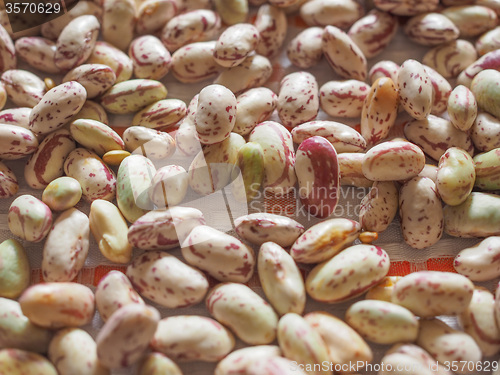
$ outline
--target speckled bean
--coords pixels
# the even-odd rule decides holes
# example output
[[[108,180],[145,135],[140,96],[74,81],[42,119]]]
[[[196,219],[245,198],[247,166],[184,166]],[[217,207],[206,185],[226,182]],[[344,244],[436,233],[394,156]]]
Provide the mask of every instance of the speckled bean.
[[[168,50],[172,52],[190,43],[199,42],[209,39],[217,33],[221,26],[221,21],[219,15],[211,10],[201,9],[197,9],[180,14],[172,18],[164,27],[161,33],[161,40]]]
[[[248,55],[255,50],[259,42],[260,38],[259,32],[256,27],[250,24],[241,23],[236,25],[228,27],[218,38],[214,51],[214,60],[220,65],[227,68],[241,64]]]
[[[132,76],[133,70],[133,62],[125,53],[114,46],[103,41],[97,41],[95,47],[91,55],[87,61],[88,64],[101,64],[109,66],[115,73],[116,77],[116,83],[118,83],[129,80]]]
[[[301,6],[300,11],[300,16],[308,26],[323,26],[332,25],[344,29],[349,27],[364,14],[364,8],[354,0],[343,0],[339,1],[329,0],[314,0],[308,2]]]
[[[479,5],[462,5],[458,6],[453,6],[445,8],[441,13],[453,22],[460,32],[460,36],[465,38],[477,36],[497,26],[498,24],[498,19],[497,15],[493,9]]]
[[[27,37],[19,38],[15,43],[16,54],[29,64],[32,67],[41,71],[52,74],[60,73],[60,69],[56,66],[54,61],[56,49],[56,43],[51,40],[37,36]]]
[[[64,282],[73,280],[77,275],[84,265],[89,251],[89,219],[86,214],[74,208],[70,208],[60,214],[54,222],[51,230],[46,239],[43,250],[42,273],[43,277],[46,282]]]
[[[313,268],[306,278],[306,290],[311,297],[318,301],[329,303],[334,303],[346,301],[362,294],[373,286],[377,284],[387,275],[389,268],[389,258],[387,254],[384,250],[377,246],[361,244],[349,247],[331,258]]]
[[[457,79],[457,84],[461,84],[467,87],[470,87],[472,81],[475,76],[480,72],[484,70],[489,69],[500,70],[500,50],[496,50],[487,53],[475,61],[471,62],[460,74]]]
[[[186,116],[187,112],[186,104],[182,100],[176,99],[164,99],[152,104],[135,114],[132,121],[132,125],[144,126],[149,128],[160,129],[164,131],[169,130],[173,127]]]
[[[56,333],[49,346],[48,356],[52,363],[54,363],[60,375],[109,375],[110,371],[101,364],[97,357],[96,348],[96,344],[93,338],[84,330],[77,328],[66,328]]]
[[[0,371],[3,373],[13,375],[59,375],[56,369],[49,360],[39,354],[17,349],[4,349],[0,351]]]
[[[16,298],[29,286],[30,280],[30,267],[28,257],[22,245],[17,241],[13,239],[9,239],[0,243],[0,261],[1,265],[0,272],[0,297]]]
[[[5,124],[1,124],[0,129],[0,158],[4,160],[14,160],[22,158],[34,153],[37,151],[39,144],[37,139],[32,131],[16,125]]]
[[[465,151],[456,147],[452,147],[446,151],[440,159],[436,179],[436,188],[442,200],[449,205],[457,205],[462,203],[471,192],[476,178],[475,163],[470,155]]]
[[[435,10],[438,6],[440,0],[426,0],[422,1],[408,0],[374,0],[374,5],[378,8],[382,10],[396,15],[405,16],[412,16],[418,14]]]
[[[346,80],[344,81],[330,81],[321,86],[319,94],[321,108],[329,115],[335,117],[345,117],[349,118],[354,117],[359,117],[361,114],[364,101],[371,87],[362,81],[352,80]]]
[[[392,61],[387,60],[383,60],[374,64],[370,70],[368,74],[369,80],[372,84],[379,78],[385,77],[392,78],[393,82],[397,82],[397,78],[400,66]]]
[[[447,108],[452,124],[460,130],[465,131],[469,130],[472,126],[477,116],[477,103],[473,93],[466,87],[462,85],[459,85],[453,89],[448,100]]]
[[[465,40],[459,39],[454,41],[448,42],[437,46],[429,50],[423,57],[422,63],[434,69],[444,77],[447,78],[455,77],[477,59],[477,53],[472,43]]]
[[[285,357],[293,361],[294,363],[303,365],[312,368],[314,364],[323,363],[328,363],[329,359],[329,355],[328,348],[321,336],[302,316],[294,313],[289,313],[280,318],[278,325],[278,329],[277,333],[279,345]],[[333,375],[331,370],[328,366],[327,369],[311,370],[306,373],[310,375]]]
[[[466,309],[472,298],[474,287],[471,281],[464,276],[449,272],[431,271],[418,271],[405,276],[396,283],[392,295],[392,302],[407,308],[415,314],[421,317],[432,317],[440,315],[447,315],[460,314]]]
[[[54,211],[63,211],[75,206],[80,201],[82,194],[82,189],[79,182],[75,179],[71,177],[63,176],[53,180],[47,185],[42,194],[42,201]]]
[[[286,358],[276,356],[272,357],[267,357],[253,363],[248,367],[245,374],[250,375],[258,375],[262,374],[275,375],[305,375],[311,372],[305,372],[301,367],[296,361],[291,361]]]
[[[172,207],[167,210],[158,210],[152,211],[142,216],[132,224],[128,232],[128,240],[136,248],[148,250],[168,250],[179,246],[195,226],[206,224],[203,215],[199,210],[189,207]]]
[[[9,208],[8,216],[7,216],[9,230],[15,235],[26,241],[35,242],[39,242],[43,240],[51,229],[52,221],[52,214],[49,207],[43,202],[31,195],[21,195],[12,202]]]
[[[233,282],[247,282],[253,274],[256,261],[254,251],[249,247],[236,238],[218,230],[205,225],[195,226],[181,245],[182,254],[184,258],[189,264],[205,271],[217,280],[224,282],[228,281]]]
[[[182,83],[191,83],[203,81],[215,77],[222,68],[219,64],[217,64],[213,56],[216,43],[216,41],[207,41],[188,44],[175,51],[172,55],[171,70],[175,78]]]
[[[14,173],[11,168],[4,164],[5,163],[0,162],[0,199],[9,198],[17,194],[18,190],[19,190],[19,186],[16,175]]]
[[[277,7],[267,4],[259,6],[254,24],[260,34],[260,41],[256,50],[258,54],[269,57],[276,55],[283,44],[287,33],[288,24],[284,11]]]
[[[448,99],[452,91],[452,88],[449,82],[444,77],[431,67],[424,65],[424,67],[431,81],[433,88],[433,102],[432,107],[431,114],[438,115],[445,111],[448,105]]]
[[[150,198],[157,208],[166,208],[178,205],[184,198],[187,192],[188,184],[188,175],[186,170],[180,166],[176,165],[168,165],[158,169],[153,179],[151,188],[149,191]]]
[[[419,336],[416,343],[431,354],[436,360],[443,364],[448,363],[464,363],[469,366],[458,367],[456,374],[476,374],[476,363],[480,362],[482,357],[481,350],[470,335],[452,328],[445,323],[437,319],[431,320],[422,320],[420,323],[420,329]]]
[[[0,297],[0,328],[2,331],[2,335],[0,339],[0,349],[12,348],[42,353],[46,353],[52,334],[49,330],[38,326],[34,324],[24,315],[18,302],[14,300]]]
[[[344,78],[351,78],[363,81],[367,78],[367,61],[362,51],[346,33],[334,26],[326,26],[323,33],[322,40],[322,47],[324,55],[334,72]]]
[[[500,27],[496,27],[480,36],[475,43],[475,47],[477,51],[480,56],[484,55],[489,52],[496,50],[500,48]]]
[[[412,41],[425,46],[434,46],[455,40],[459,37],[460,31],[450,19],[444,15],[439,13],[425,13],[413,17],[407,22],[404,28],[404,32]]]
[[[136,21],[136,2],[133,0],[103,0],[102,7],[103,7],[102,26],[102,36],[104,40],[122,50],[126,50],[133,38]]]
[[[233,130],[234,132],[243,136],[249,134],[258,123],[265,121],[269,118],[276,107],[277,101],[277,95],[268,88],[260,87],[258,88],[250,89],[237,97],[236,110],[236,118]]]
[[[354,42],[362,51],[366,58],[372,58],[378,55],[387,47],[394,37],[398,29],[397,17],[377,9],[373,9],[365,16],[356,21],[349,30],[348,34]]]
[[[153,337],[157,328],[160,317],[160,313],[154,307],[138,304],[128,304],[115,311],[106,322],[98,334],[96,340],[96,347],[97,357],[102,365],[112,369],[128,367],[139,361],[147,349],[150,341]]]
[[[108,126],[98,121],[89,119],[79,119],[71,122],[69,129],[72,137],[76,141],[81,145],[101,156],[107,152],[113,150],[123,150],[125,146],[124,142],[120,136],[112,129]]]
[[[362,228],[369,231],[380,233],[387,229],[395,217],[398,211],[399,200],[398,199],[398,190],[393,181],[383,181],[379,182],[375,182],[367,195],[362,199],[359,211],[359,221]]]
[[[363,153],[341,153],[337,156],[338,158],[340,174],[340,185],[350,185],[358,187],[372,187],[373,181],[367,179],[364,175],[362,169],[363,160],[366,154]]]
[[[183,375],[181,369],[169,358],[161,353],[155,352],[147,355],[143,360],[139,366],[137,374],[140,375]]]
[[[108,125],[109,123],[108,116],[106,112],[103,107],[99,104],[95,102],[90,100],[86,100],[81,110],[68,121],[72,122],[79,119],[88,119],[95,120]]]
[[[399,91],[400,101],[403,107],[409,115],[418,120],[423,120],[429,115],[432,109],[433,99],[433,88],[432,83],[422,64],[415,60],[410,59],[405,61],[401,66],[398,73],[397,84]]]
[[[260,345],[239,349],[234,351],[228,355],[218,363],[216,369],[215,367],[214,375],[230,375],[247,374],[250,366],[257,362],[263,361],[268,358],[273,358],[281,356],[281,351],[278,346],[264,345]]]
[[[76,327],[85,325],[90,323],[94,315],[94,294],[89,288],[81,284],[70,282],[53,282],[33,285],[24,291],[19,300],[23,312],[30,321],[35,324],[42,327],[51,328]]]
[[[365,299],[377,300],[391,302],[391,297],[395,284],[402,278],[399,276],[386,276],[381,282],[369,290],[365,295]]]
[[[29,129],[29,116],[32,108],[26,107],[20,107],[16,108],[11,108],[0,111],[0,122],[3,124],[7,124],[19,126],[24,128]]]
[[[223,358],[233,350],[235,342],[233,335],[222,325],[213,319],[205,317],[193,315],[180,315],[165,318],[160,321],[157,330],[151,343],[151,347],[155,350],[164,353],[174,360],[182,362],[190,361],[217,362]]]
[[[62,82],[75,81],[81,84],[87,90],[87,98],[91,99],[100,96],[115,84],[116,80],[115,72],[109,66],[101,64],[84,64],[74,68],[65,75]]]
[[[16,105],[20,107],[33,107],[38,104],[46,92],[45,83],[37,76],[29,71],[16,69],[12,69],[3,72],[1,76],[1,80],[7,93],[9,99]]]
[[[127,236],[128,228],[125,220],[117,207],[112,203],[108,201],[100,199],[96,199],[91,204],[89,217],[90,221],[90,229],[98,245],[100,251],[103,256],[114,263],[129,263],[132,255],[132,246],[128,241]]]
[[[77,148],[69,154],[64,163],[64,171],[67,176],[76,179],[81,185],[84,199],[90,202],[96,199],[103,199],[110,200],[114,199],[116,190],[116,178],[114,172],[94,153],[82,148]]]
[[[291,63],[299,68],[304,69],[310,68],[316,65],[320,60],[322,56],[322,40],[323,28],[319,27],[309,27],[298,34],[290,42],[287,48],[287,56]]]
[[[143,35],[148,34],[155,35],[159,34],[166,23],[178,13],[183,12],[182,10],[178,9],[179,5],[179,1],[171,0],[145,0],[137,4],[137,21],[135,25],[135,30],[137,34]]]
[[[100,281],[96,288],[95,295],[96,306],[100,316],[105,323],[113,313],[120,308],[126,305],[134,303],[144,305],[144,301],[134,289],[129,279],[121,271],[112,270],[105,275]]]
[[[281,124],[271,121],[266,121],[257,125],[250,134],[249,141],[258,143],[262,146],[264,153],[264,161],[265,173],[263,185],[266,190],[272,193],[286,193],[292,189],[296,182],[296,176],[294,170],[295,155],[293,145],[292,137],[289,131]]]
[[[2,71],[11,69],[15,69],[17,61],[15,47],[13,42],[6,29],[2,26],[0,26],[0,66]]]
[[[127,128],[123,134],[123,139],[126,149],[133,154],[142,155],[153,161],[167,159],[175,153],[175,141],[171,135],[165,132],[141,126],[132,126]]]
[[[163,78],[169,71],[172,57],[169,52],[158,38],[152,35],[146,35],[134,39],[130,45],[129,50],[129,55],[133,62],[134,66],[134,73],[137,78],[141,78],[159,80]]]
[[[273,69],[270,61],[266,57],[259,55],[250,55],[241,64],[223,71],[219,75],[213,83],[222,85],[228,88],[237,95],[248,89],[263,86],[271,76]]]
[[[474,151],[472,142],[468,134],[455,128],[450,121],[430,114],[425,120],[414,120],[408,123],[404,127],[404,134],[408,140],[416,144],[429,156],[435,160],[439,160],[446,150],[452,147],[458,147],[466,151],[472,156]]]
[[[222,21],[227,25],[233,25],[245,22],[248,15],[249,11],[248,1],[242,0],[214,0],[213,2],[215,6],[217,12],[220,16]]]
[[[486,190],[496,190],[500,188],[500,184],[499,180],[500,174],[500,148],[497,148],[485,153],[479,154],[474,157],[475,169],[476,177],[475,186],[481,189]]]
[[[492,236],[483,240],[474,246],[466,248],[460,251],[455,258],[454,263],[454,267],[457,272],[467,277],[473,281],[487,281],[492,280],[500,276],[500,266],[499,262],[500,256],[500,237],[496,236]]]
[[[206,294],[208,289],[208,281],[202,272],[184,263],[174,256],[165,252],[159,251],[151,251],[136,257],[128,267],[126,273],[133,285],[135,290],[144,297],[149,299],[162,306],[170,308],[174,308],[190,306],[201,302]]]
[[[101,98],[101,105],[109,112],[116,114],[128,114],[138,111],[151,104],[159,100],[165,99],[167,95],[167,90],[161,82],[147,79],[135,79],[121,82],[120,82],[111,87]]]
[[[198,154],[202,150],[202,146],[198,138],[198,134],[196,130],[194,123],[191,119],[185,118],[181,123],[175,134],[175,138],[177,150],[183,155],[188,156],[193,156]]]

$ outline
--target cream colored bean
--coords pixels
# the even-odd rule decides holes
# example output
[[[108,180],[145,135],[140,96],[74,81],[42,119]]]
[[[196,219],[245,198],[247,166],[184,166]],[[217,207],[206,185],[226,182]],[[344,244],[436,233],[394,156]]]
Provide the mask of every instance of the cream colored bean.
[[[189,264],[205,271],[217,280],[224,282],[247,282],[253,276],[256,261],[254,251],[238,239],[218,230],[205,225],[200,225],[193,228],[187,237],[181,245],[182,254],[184,258]]]
[[[278,322],[278,317],[270,305],[247,286],[235,283],[224,283],[218,285],[207,295],[206,302],[207,308],[212,316],[221,323],[227,326],[243,341],[252,345],[270,344],[276,337],[276,330]]]
[[[455,77],[459,74],[477,59],[477,53],[473,45],[465,40],[460,39],[442,44],[431,49],[424,56],[422,62],[434,69],[444,77],[449,78]]]
[[[300,16],[308,26],[323,26],[332,25],[344,29],[348,28],[356,21],[362,17],[364,13],[363,7],[354,0],[343,0],[339,1],[329,0],[311,0],[300,7]]]
[[[13,239],[9,239],[0,243],[0,262],[2,266],[0,269],[0,297],[16,298],[29,286],[30,278],[30,267],[28,257],[22,245],[17,241]]]
[[[288,313],[281,318],[278,325],[278,329],[277,333],[279,345],[285,357],[297,363],[311,368],[314,364],[321,363],[328,363],[329,359],[329,355],[328,348],[324,341],[318,332],[312,328],[310,324],[305,319],[299,315],[294,313]],[[332,372],[328,366],[327,369],[323,369],[306,371],[308,375],[332,375]]]
[[[139,304],[130,304],[120,308],[112,314],[99,332],[96,339],[96,350],[98,359],[105,367],[113,369],[120,368],[127,368],[139,361],[146,351],[150,342],[154,335],[161,317],[159,311],[152,307]]]
[[[161,33],[161,40],[168,50],[172,52],[190,43],[199,42],[209,39],[217,33],[221,26],[221,21],[219,15],[211,10],[197,9],[173,17],[164,27]]]
[[[375,9],[373,9],[365,16],[359,19],[353,24],[348,33],[351,38],[362,51],[366,58],[372,58],[378,55],[387,47],[394,37],[398,29],[398,23],[396,17],[388,13]]]
[[[351,78],[363,81],[367,78],[367,61],[362,51],[346,33],[334,26],[326,26],[323,33],[322,40],[322,47],[324,55],[333,71],[342,77],[347,79]]]
[[[391,302],[391,297],[395,284],[402,278],[399,276],[386,276],[382,281],[367,292],[364,299],[371,300],[378,300],[382,301]]]
[[[299,270],[292,257],[280,246],[272,242],[267,242],[261,245],[258,256],[258,270],[259,278],[265,294],[268,299],[277,312],[281,315],[291,312],[302,314],[305,308],[306,296],[304,282]]]
[[[205,220],[201,211],[190,207],[172,207],[166,210],[156,210],[149,212],[141,217],[133,223],[128,232],[128,240],[134,247],[147,250],[168,250],[179,246],[195,226],[205,224]]]
[[[87,61],[88,64],[101,64],[109,66],[115,72],[116,78],[116,83],[118,83],[129,80],[132,76],[133,70],[133,62],[125,53],[111,44],[102,41],[98,41],[91,55]]]
[[[18,302],[14,300],[0,297],[0,327],[2,331],[2,335],[0,339],[0,349],[12,348],[41,353],[46,353],[52,336],[52,332],[46,328],[42,328],[34,324],[24,315]]]
[[[42,275],[46,282],[64,282],[73,280],[77,275],[84,265],[89,251],[89,237],[90,233],[89,224],[89,218],[82,212],[74,208],[70,208],[60,214],[54,222],[52,229],[48,235],[43,248]]]
[[[183,83],[192,83],[206,80],[217,76],[222,69],[220,65],[216,63],[213,54],[215,49],[216,41],[207,41],[188,44],[176,50],[172,55],[171,71],[176,79]]]
[[[137,21],[135,25],[136,34],[145,35],[147,34],[156,35],[161,32],[164,25],[169,21],[178,13],[182,12],[182,10],[178,9],[179,1],[167,0],[146,0],[137,4]]]
[[[81,110],[68,121],[72,122],[79,119],[89,119],[101,122],[108,125],[109,123],[108,117],[106,112],[103,107],[99,104],[95,102],[90,100],[86,100]]]
[[[136,257],[128,267],[126,273],[135,289],[143,296],[162,306],[173,308],[184,307],[194,305],[202,301],[208,290],[208,281],[204,274],[182,262],[176,257],[165,252],[157,251],[152,251]]]
[[[66,25],[59,36],[57,41],[54,59],[55,65],[62,70],[72,69],[85,62],[90,56],[97,40],[100,28],[99,20],[94,15],[83,15],[74,19]]]
[[[213,83],[222,85],[228,88],[237,95],[248,89],[263,86],[271,76],[273,69],[270,61],[266,57],[259,55],[251,55],[244,60],[244,62],[237,66],[228,69],[220,73]]]
[[[474,182],[476,179],[475,162],[467,152],[457,147],[452,147],[446,151],[440,159],[436,179],[436,184],[437,190],[442,200],[449,205],[458,205],[465,201],[474,186]]]
[[[220,16],[225,25],[233,25],[245,22],[249,12],[248,2],[244,0],[214,0],[214,4],[217,12]]]
[[[19,186],[17,178],[11,168],[4,164],[5,163],[0,162],[0,199],[9,198],[17,194],[18,190],[19,190]]]
[[[471,336],[467,334],[452,328],[443,322],[437,319],[431,320],[422,320],[420,323],[420,332],[417,340],[417,344],[430,353],[435,359],[444,364],[462,361],[469,366],[470,371],[467,366],[457,369],[456,374],[476,374],[476,368],[475,364],[480,362],[482,356],[481,351]]]
[[[260,34],[260,41],[256,49],[257,53],[266,57],[270,57],[276,55],[283,44],[287,33],[288,26],[286,16],[283,10],[269,4],[265,4],[260,6],[257,13],[257,17],[254,24]]]
[[[405,276],[396,283],[392,295],[392,302],[407,308],[415,314],[421,317],[431,317],[441,315],[450,315],[463,313],[472,299],[474,284],[464,276],[449,272],[427,271],[420,271]]]
[[[103,0],[102,36],[105,41],[115,46],[121,50],[126,50],[133,38],[136,21],[136,3],[132,0]]]
[[[35,242],[39,242],[43,240],[51,229],[52,221],[52,214],[49,207],[41,201],[31,195],[20,195],[11,203],[7,217],[9,230],[15,235],[26,241]]]
[[[500,72],[493,69],[487,69],[479,73],[472,79],[471,88],[472,93],[476,99],[478,107],[487,112],[488,112],[498,118],[500,117],[500,111],[494,104],[500,95],[500,90],[496,87],[496,83],[500,76]]]
[[[5,349],[0,351],[0,370],[2,373],[16,375],[58,375],[56,368],[51,363],[51,362],[44,357],[38,354],[16,349]]]
[[[133,154],[142,155],[153,161],[162,160],[167,159],[175,153],[175,140],[168,133],[141,126],[132,126],[127,128],[123,134],[123,139],[126,149]]]
[[[476,42],[475,47],[477,51],[480,56],[484,55],[489,52],[496,50],[500,48],[500,27],[496,27],[480,36]]]
[[[36,189],[42,189],[55,179],[63,175],[63,165],[66,158],[75,148],[75,143],[71,136],[69,131],[65,129],[59,129],[45,137],[38,147],[35,153],[29,159],[24,169],[24,176],[25,180],[30,187]]]
[[[316,300],[321,302],[334,303],[346,301],[362,294],[372,287],[377,284],[386,276],[389,269],[389,258],[386,252],[378,246],[368,245],[361,244],[349,247],[338,254],[313,268],[306,279],[306,290],[311,297]]]
[[[96,344],[93,339],[86,331],[76,328],[67,328],[57,332],[50,344],[48,354],[49,359],[54,363],[60,375],[109,375],[110,371],[101,364],[97,357],[96,348]]]
[[[360,187],[370,187],[373,185],[373,181],[367,179],[364,175],[362,169],[362,165],[365,154],[363,153],[342,153],[337,156],[338,157],[340,176],[340,181],[341,185],[350,185]]]
[[[169,358],[161,353],[149,353],[141,363],[138,369],[138,375],[182,375],[182,372],[178,366]]]
[[[488,152],[476,155],[474,158],[476,178],[475,185],[476,186],[484,190],[495,190],[499,188],[500,184],[498,180],[500,172],[500,149],[494,149]]]
[[[302,234],[295,242],[290,249],[290,253],[296,262],[305,263],[318,263],[330,259],[341,251],[347,246],[351,244],[358,236],[361,228],[359,223],[352,220],[341,218],[333,218],[314,225]]]
[[[23,312],[30,321],[39,326],[47,328],[51,328],[76,327],[85,325],[90,323],[94,314],[94,294],[89,288],[81,284],[70,282],[58,282],[56,283],[44,283],[34,285],[25,290],[19,299],[20,304]]]
[[[100,96],[115,84],[116,80],[115,72],[109,66],[101,64],[84,64],[74,68],[65,75],[62,82],[75,81],[81,84],[87,90],[87,98],[91,99]]]
[[[432,375],[430,374],[439,375],[452,375],[453,373],[442,365],[436,362],[436,360],[426,351],[417,345],[411,344],[397,344],[390,349],[386,354],[389,355],[403,355],[395,358],[399,358],[403,359],[402,363],[413,361],[417,361],[414,368],[423,372],[418,372],[419,374]],[[414,374],[411,369],[409,374]],[[391,362],[397,366],[397,363]]]
[[[158,328],[151,343],[151,347],[155,350],[164,353],[174,360],[181,362],[191,361],[216,362],[220,360],[230,353],[234,347],[235,343],[233,335],[222,325],[210,318],[193,315],[180,315],[162,319],[159,323]]]
[[[473,281],[487,281],[495,279],[500,276],[500,266],[497,259],[498,259],[500,252],[500,237],[496,236],[492,236],[483,240],[474,246],[461,250],[454,259],[454,267],[457,272],[467,277]]]
[[[113,203],[101,199],[97,199],[92,202],[89,215],[90,221],[90,228],[94,237],[103,256],[109,260],[116,263],[128,263],[132,255],[132,248],[127,239],[128,228],[125,220],[117,207]]]
[[[72,208],[80,201],[82,194],[82,189],[80,184],[75,178],[64,176],[55,179],[49,183],[42,193],[42,201],[54,211],[63,211]]]
[[[80,183],[84,199],[90,202],[96,199],[103,199],[110,200],[114,199],[116,190],[116,178],[114,172],[107,166],[103,162],[95,153],[82,148],[77,148],[69,154],[64,163],[64,171],[67,176],[75,179]]]
[[[126,114],[135,112],[159,100],[165,99],[167,95],[167,90],[161,82],[147,79],[135,79],[117,83],[111,87],[101,98],[101,105],[109,112],[117,114]]]
[[[264,345],[260,345],[239,349],[234,351],[228,355],[218,363],[216,369],[215,367],[214,375],[229,375],[246,374],[251,366],[255,363],[262,361],[268,358],[273,358],[281,356],[281,351],[278,346]]]
[[[158,38],[152,35],[144,35],[133,40],[129,48],[129,55],[134,64],[134,73],[137,78],[141,78],[159,80],[163,78],[169,71],[172,57],[169,52]]]
[[[214,51],[214,60],[220,65],[227,68],[241,64],[248,55],[256,49],[260,39],[260,34],[256,27],[250,24],[241,23],[236,25],[228,27],[218,38]]]
[[[291,63],[301,69],[307,69],[316,65],[320,60],[322,56],[322,41],[323,28],[319,27],[309,27],[298,34],[289,44],[287,50],[287,56]]]
[[[105,275],[99,282],[96,289],[95,294],[96,307],[102,320],[106,322],[113,313],[120,308],[126,305],[134,303],[144,305],[144,301],[134,289],[129,279],[121,271],[112,270]]]
[[[270,117],[276,107],[277,101],[277,95],[268,88],[260,87],[258,88],[250,89],[237,97],[236,112],[236,118],[233,130],[234,132],[243,136],[249,134],[258,123],[265,121]]]
[[[399,202],[398,195],[398,190],[393,181],[381,181],[379,182],[375,182],[367,195],[362,199],[359,214],[359,222],[362,229],[379,233],[385,231],[392,222],[398,211]]]
[[[1,76],[1,82],[3,83],[9,99],[13,101],[17,106],[24,107],[34,107],[40,102],[46,91],[44,82],[34,74],[25,70],[12,69],[3,72]]]
[[[348,324],[355,329],[370,341],[380,344],[390,344],[400,342],[410,342],[415,341],[418,335],[419,322],[415,316],[407,309],[401,306],[385,301],[364,300],[357,302],[350,306],[346,312],[345,319]]]
[[[396,1],[386,0],[374,0],[374,5],[378,8],[382,10],[396,15],[403,16],[411,16],[426,12],[433,11],[438,7],[439,1],[437,0],[427,0],[416,2],[412,0],[400,0]]]
[[[124,142],[120,136],[110,127],[98,121],[87,119],[79,119],[71,122],[69,129],[72,137],[81,145],[101,156],[107,152],[113,150],[123,150],[125,146]]]
[[[53,88],[47,92],[33,109],[30,115],[29,128],[36,134],[47,134],[64,126],[72,116],[78,113],[85,103],[86,97],[86,90],[82,85],[75,81],[71,81],[61,84]]]
[[[196,130],[196,127],[191,119],[185,118],[181,123],[175,134],[175,138],[177,150],[183,155],[188,156],[194,156],[198,154],[202,151],[202,146],[198,138],[198,134]]]
[[[441,13],[452,21],[460,31],[460,36],[465,38],[477,36],[497,26],[498,24],[498,17],[494,10],[484,6],[478,5],[464,5],[460,6],[454,6],[445,8]]]
[[[37,139],[32,131],[16,125],[5,124],[1,124],[0,129],[0,158],[4,160],[17,160],[34,153],[37,151],[39,144]]]
[[[314,76],[308,72],[302,71],[300,72],[292,73],[286,76],[281,80],[280,89],[278,96],[277,106],[278,114],[283,125],[289,127],[294,127],[301,124],[315,119],[319,110],[318,84]]]
[[[34,68],[47,73],[54,74],[60,73],[60,69],[55,64],[56,43],[46,38],[35,36],[30,37],[25,37],[18,39],[15,43],[16,54]]]
[[[187,192],[188,184],[188,175],[185,169],[177,165],[168,165],[157,170],[152,182],[152,186],[149,192],[150,198],[157,208],[166,208],[178,205],[184,198]]]
[[[425,120],[414,120],[406,124],[404,128],[404,134],[408,140],[416,144],[429,156],[435,160],[439,160],[446,150],[452,147],[458,147],[466,151],[473,156],[474,149],[471,140],[468,134],[455,128],[450,121],[430,114]]]

